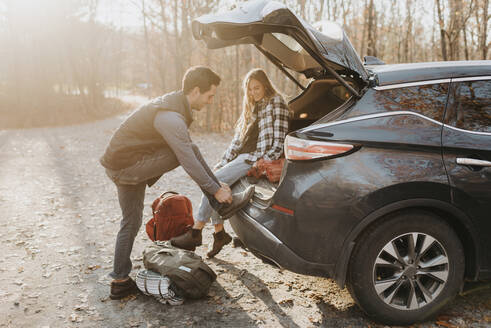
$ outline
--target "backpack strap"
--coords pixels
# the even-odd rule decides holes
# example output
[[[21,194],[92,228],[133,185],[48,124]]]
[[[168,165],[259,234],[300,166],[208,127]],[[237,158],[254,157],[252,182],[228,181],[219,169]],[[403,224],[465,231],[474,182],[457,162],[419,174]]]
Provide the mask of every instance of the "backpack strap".
[[[159,198],[155,199],[152,205],[152,212],[155,216],[156,211],[156,207],[158,207],[159,203],[164,199],[167,194],[178,195],[179,195],[179,193],[174,191],[166,191],[168,192],[164,192]]]
[[[156,219],[154,219],[154,227],[153,231],[154,239],[152,240],[156,241],[157,239],[157,232]]]
[[[166,196],[164,195],[170,194],[179,195],[179,193],[174,191],[166,191],[168,192],[164,192],[160,197],[160,198],[164,198]]]

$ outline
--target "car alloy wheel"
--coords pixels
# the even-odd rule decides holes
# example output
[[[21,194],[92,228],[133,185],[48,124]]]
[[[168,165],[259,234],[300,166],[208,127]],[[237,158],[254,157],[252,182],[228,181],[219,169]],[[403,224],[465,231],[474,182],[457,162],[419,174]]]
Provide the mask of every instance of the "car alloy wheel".
[[[430,212],[418,209],[408,209],[389,214],[372,223],[358,238],[350,260],[347,279],[347,286],[352,296],[357,303],[371,318],[384,324],[395,325],[407,325],[427,320],[435,315],[459,292],[464,281],[465,253],[461,242],[453,227],[445,219]]]
[[[432,302],[442,291],[447,281],[449,260],[446,252],[442,245],[431,235],[419,232],[412,232],[398,236],[385,245],[378,255],[373,266],[373,282],[375,290],[381,299],[390,306],[402,310],[416,310]]]

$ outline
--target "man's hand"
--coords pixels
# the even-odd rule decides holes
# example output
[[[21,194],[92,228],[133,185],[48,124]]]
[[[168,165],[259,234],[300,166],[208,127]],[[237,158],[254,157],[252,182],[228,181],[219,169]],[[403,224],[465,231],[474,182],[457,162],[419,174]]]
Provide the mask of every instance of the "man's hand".
[[[229,185],[223,182],[220,182],[221,187],[222,187],[231,192],[231,190],[229,186],[227,186]]]
[[[214,196],[217,200],[218,202],[223,203],[232,203],[232,196],[230,188],[228,185],[222,182],[221,183],[221,188],[216,192]]]

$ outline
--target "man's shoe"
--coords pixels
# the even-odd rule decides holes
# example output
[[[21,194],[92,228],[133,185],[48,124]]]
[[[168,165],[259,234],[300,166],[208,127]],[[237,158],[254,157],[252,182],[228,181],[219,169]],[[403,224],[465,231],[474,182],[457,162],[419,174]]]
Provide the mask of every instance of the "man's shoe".
[[[223,230],[220,231],[213,234],[214,239],[213,246],[213,247],[211,251],[207,253],[207,258],[212,258],[220,252],[223,247],[224,246],[232,241],[232,237]]]
[[[110,296],[109,297],[113,300],[118,300],[130,295],[138,293],[139,290],[134,280],[129,277],[127,280],[120,282],[112,281],[111,284]]]
[[[171,238],[171,245],[172,245],[179,248],[191,251],[194,251],[196,247],[202,245],[202,234],[200,229],[192,229],[186,232],[186,233],[176,237]]]
[[[252,184],[243,191],[232,195],[233,199],[232,203],[228,204],[224,203],[223,205],[217,212],[221,217],[223,219],[227,219],[233,215],[236,212],[247,204],[254,194],[255,188]]]

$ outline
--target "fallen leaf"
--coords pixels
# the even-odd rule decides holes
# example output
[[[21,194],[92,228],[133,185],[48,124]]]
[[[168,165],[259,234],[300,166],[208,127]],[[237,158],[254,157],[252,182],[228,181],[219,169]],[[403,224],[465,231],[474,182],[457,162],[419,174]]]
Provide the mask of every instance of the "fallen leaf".
[[[437,321],[436,324],[440,326],[443,326],[449,328],[458,328],[458,327],[448,322],[444,321]]]
[[[278,303],[282,306],[291,307],[294,305],[294,301],[291,299],[284,299],[286,300],[282,300]]]
[[[81,317],[74,313],[73,313],[69,316],[69,320],[73,322],[77,322],[79,323],[83,321],[83,319]]]
[[[76,305],[74,308],[75,311],[82,311],[87,309],[88,307],[89,306],[82,304],[78,304],[80,305]]]
[[[102,267],[99,265],[91,265],[93,266],[89,266],[85,269],[84,273],[86,274],[90,274],[93,270],[94,271],[98,269]]]

